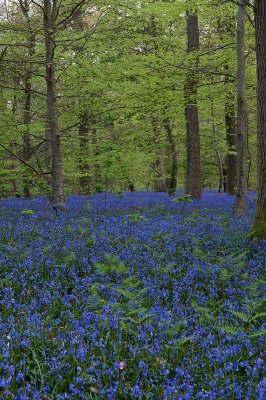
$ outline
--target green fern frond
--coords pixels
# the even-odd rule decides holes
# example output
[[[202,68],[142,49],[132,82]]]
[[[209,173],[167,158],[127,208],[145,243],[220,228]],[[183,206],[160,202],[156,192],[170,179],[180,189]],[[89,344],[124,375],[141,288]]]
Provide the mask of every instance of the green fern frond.
[[[241,321],[246,322],[248,322],[250,319],[250,315],[245,314],[241,312],[236,311],[232,311],[232,315],[233,314],[238,317]]]

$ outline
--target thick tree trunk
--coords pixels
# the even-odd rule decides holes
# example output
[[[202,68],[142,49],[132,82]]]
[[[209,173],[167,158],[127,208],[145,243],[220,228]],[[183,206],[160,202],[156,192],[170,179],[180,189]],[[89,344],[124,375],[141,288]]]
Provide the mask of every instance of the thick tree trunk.
[[[199,125],[197,99],[197,80],[196,73],[191,70],[187,75],[185,87],[185,112],[186,120],[187,142],[187,160],[186,183],[186,193],[192,196],[193,199],[201,199],[201,179],[200,156],[200,140]],[[199,49],[199,37],[198,18],[197,14],[192,14],[188,11],[186,12],[187,24],[188,48],[188,54],[195,52]],[[193,61],[195,67],[197,64],[197,55]]]
[[[238,107],[237,114],[237,186],[236,195],[235,214],[239,216],[245,216],[247,212],[247,106],[245,86],[245,66],[246,62],[245,49],[245,27],[246,5],[246,0],[240,0],[238,8],[237,25],[237,109]]]
[[[56,4],[56,0],[43,0],[44,10],[44,24],[45,38],[46,60],[46,71],[47,93],[48,115],[49,127],[51,138],[52,180],[53,198],[54,208],[65,208],[63,177],[62,168],[60,133],[58,123],[58,114],[56,92],[55,67],[54,50],[55,52],[54,32],[55,22],[57,14]]]
[[[266,56],[265,58],[266,50],[266,4],[265,0],[255,0],[255,22],[256,44],[257,66],[257,154],[257,198],[255,218],[253,222],[252,231],[254,236],[259,239],[266,239]]]
[[[167,133],[168,139],[170,145],[171,153],[171,178],[169,184],[168,190],[174,191],[177,187],[177,181],[178,161],[178,151],[173,132],[173,127],[170,120],[169,119],[164,122],[164,125]]]
[[[231,152],[236,152],[237,144],[237,127],[236,123],[235,110],[234,97],[232,93],[228,92],[226,97],[225,108],[225,116],[226,138],[229,153],[226,158],[227,164],[227,193],[230,195],[235,195],[236,187],[237,184],[236,179],[236,154],[231,154]]]
[[[167,184],[165,176],[165,166],[164,155],[162,151],[159,151],[158,156],[156,162],[156,166],[158,177],[158,178],[155,182],[155,190],[159,192],[166,192],[167,190]]]
[[[80,118],[79,133],[80,153],[79,168],[81,176],[80,177],[80,185],[81,193],[85,194],[89,194],[91,191],[91,186],[90,167],[89,163],[87,159],[89,155],[88,153],[89,135],[89,116],[87,112],[84,112]]]
[[[45,162],[46,172],[45,176],[46,178],[47,184],[52,187],[52,180],[51,161],[51,138],[49,124],[49,122],[48,119],[45,125],[44,140],[45,138],[44,149]]]

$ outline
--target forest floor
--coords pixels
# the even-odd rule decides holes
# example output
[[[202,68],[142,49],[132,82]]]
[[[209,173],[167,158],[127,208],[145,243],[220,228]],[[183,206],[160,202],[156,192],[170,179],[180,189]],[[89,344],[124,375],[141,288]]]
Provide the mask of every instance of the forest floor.
[[[65,212],[54,213],[46,198],[35,198],[31,200],[9,199],[0,201],[0,399],[30,400],[93,399],[226,399],[265,400],[266,396],[266,311],[266,263],[265,242],[251,242],[247,239],[255,204],[255,194],[249,195],[249,215],[242,219],[234,218],[232,211],[235,198],[206,190],[201,201],[182,201],[163,193],[96,194],[92,197],[70,195]]]

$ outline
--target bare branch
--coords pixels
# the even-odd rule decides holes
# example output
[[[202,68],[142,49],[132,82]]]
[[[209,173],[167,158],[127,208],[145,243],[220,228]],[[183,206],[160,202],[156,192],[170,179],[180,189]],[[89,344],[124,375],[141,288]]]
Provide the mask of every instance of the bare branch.
[[[20,161],[20,162],[28,167],[33,171],[34,171],[36,175],[40,176],[40,172],[38,171],[32,166],[28,163],[22,159],[16,154],[12,152],[12,151],[2,144],[0,142],[0,147],[1,147],[16,159]]]
[[[73,7],[68,16],[67,16],[62,20],[55,25],[55,29],[57,29],[61,27],[63,25],[67,24],[72,18],[75,14],[75,12],[79,10],[85,3],[86,0],[81,0]]]
[[[31,0],[32,3],[39,7],[42,11],[44,14],[44,8],[38,3],[34,0]]]

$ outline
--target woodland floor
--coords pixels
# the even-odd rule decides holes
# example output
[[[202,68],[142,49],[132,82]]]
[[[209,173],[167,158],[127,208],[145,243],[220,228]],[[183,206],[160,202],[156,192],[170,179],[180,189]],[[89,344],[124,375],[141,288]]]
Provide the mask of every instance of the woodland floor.
[[[249,215],[242,219],[233,218],[234,197],[206,190],[201,201],[179,201],[180,193],[173,197],[163,193],[96,194],[92,197],[70,195],[65,212],[55,214],[45,198],[1,200],[0,208],[0,399],[30,400],[93,399],[239,399],[266,400],[265,340],[266,336],[266,263],[265,242],[249,242],[247,238],[255,205],[255,193],[249,195]]]

